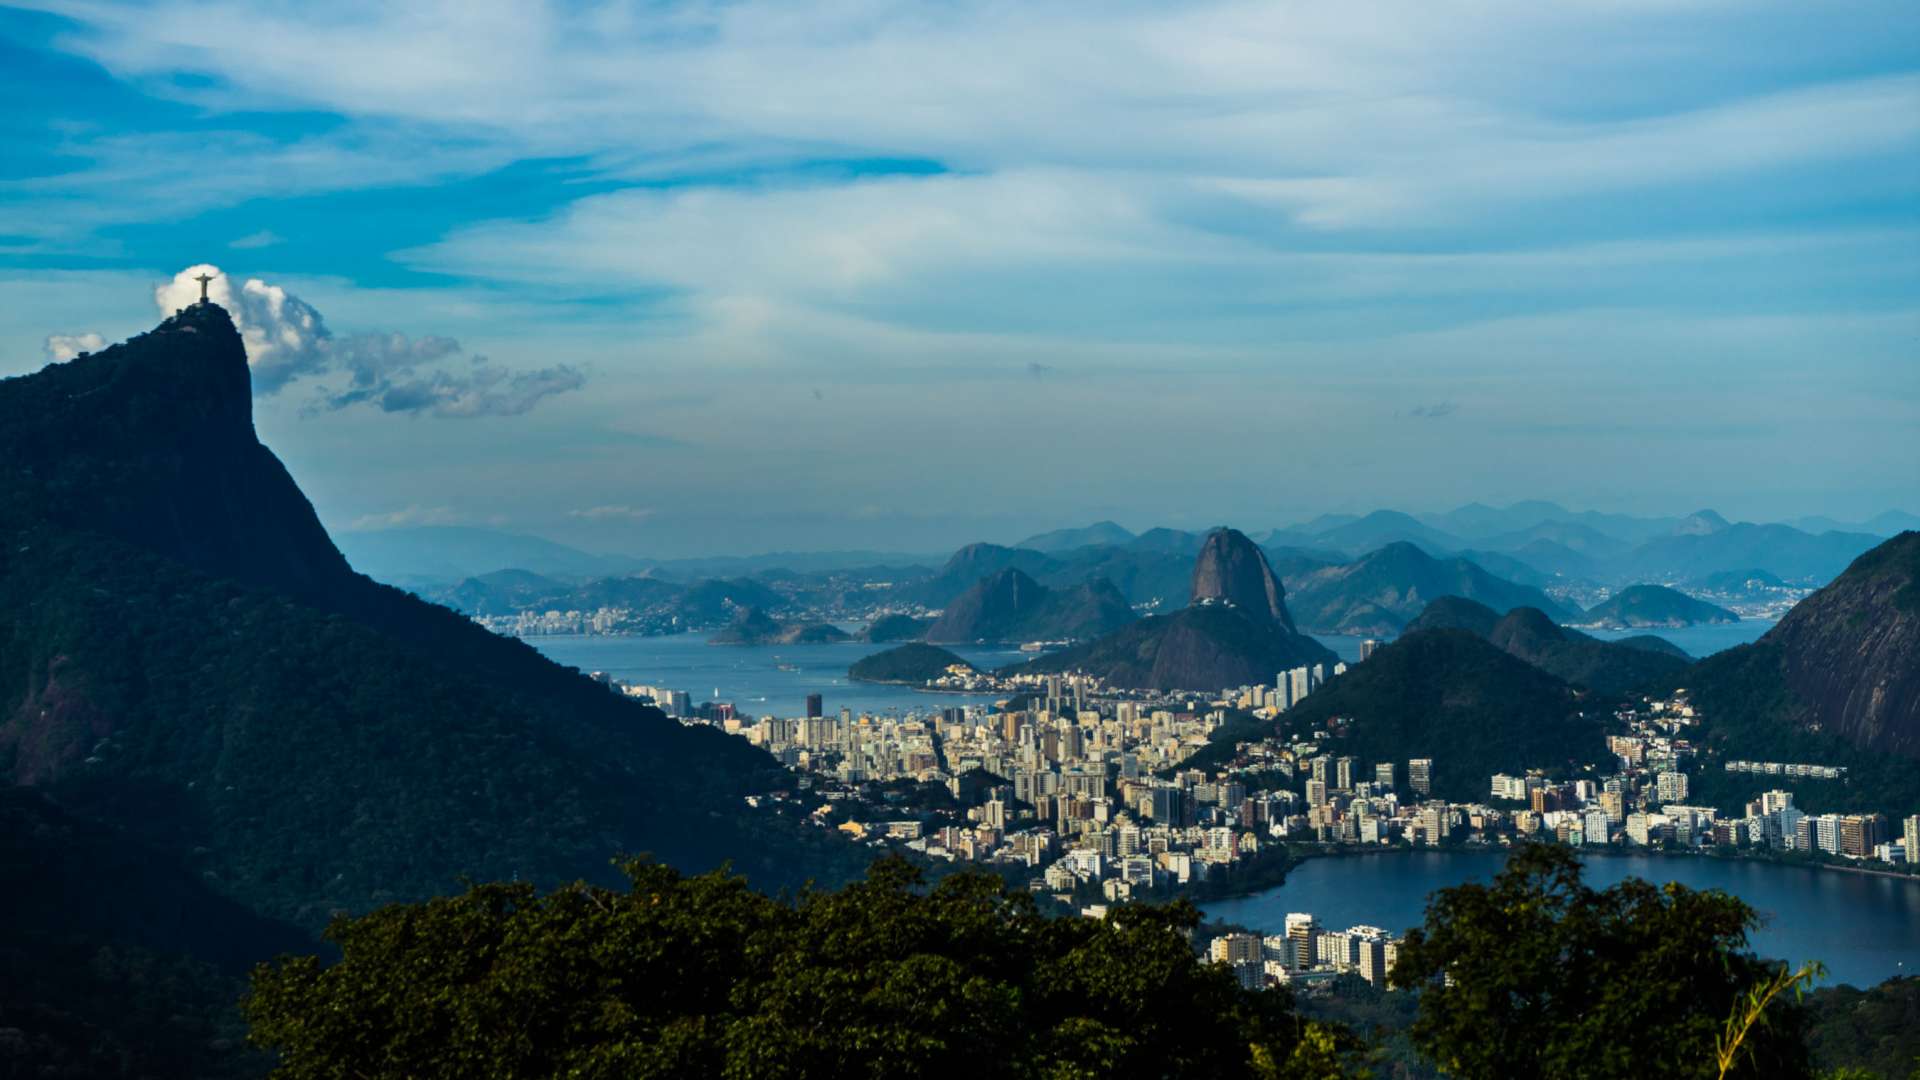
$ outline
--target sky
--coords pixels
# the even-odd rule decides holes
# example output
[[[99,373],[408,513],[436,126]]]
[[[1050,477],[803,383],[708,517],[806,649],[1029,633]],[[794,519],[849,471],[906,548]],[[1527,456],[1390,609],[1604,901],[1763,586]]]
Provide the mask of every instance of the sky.
[[[1578,508],[1670,515],[1709,506],[1738,521],[1920,508],[1920,5],[1611,0],[1508,3],[761,2],[292,4],[260,0],[34,0],[0,14],[0,377],[143,331],[191,294],[203,269],[247,332],[259,428],[335,531],[440,523],[492,527],[647,557],[837,548],[930,551],[1109,517],[1131,527],[1278,526],[1326,513],[1551,498]]]

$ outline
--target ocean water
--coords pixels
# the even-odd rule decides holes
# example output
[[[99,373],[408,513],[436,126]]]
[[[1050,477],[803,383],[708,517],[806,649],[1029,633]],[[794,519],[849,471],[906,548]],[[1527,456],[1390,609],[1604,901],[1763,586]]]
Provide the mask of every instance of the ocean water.
[[[664,636],[531,636],[525,641],[555,661],[587,672],[600,671],[631,682],[687,691],[694,701],[732,701],[744,715],[802,716],[808,693],[821,693],[825,710],[831,714],[843,708],[876,714],[926,712],[967,702],[991,702],[995,696],[929,693],[906,687],[855,682],[847,678],[848,667],[860,659],[892,647],[886,644],[848,643],[778,646],[709,645],[706,632]],[[1012,647],[954,646],[949,649],[984,670],[1018,662],[1027,656]]]
[[[1587,884],[1600,889],[1631,876],[1658,882],[1675,881],[1694,889],[1719,889],[1742,898],[1762,915],[1765,923],[1751,937],[1751,948],[1761,956],[1798,963],[1819,959],[1829,970],[1829,982],[1866,986],[1894,976],[1920,973],[1920,878],[1895,878],[1749,860],[1639,854],[1589,856],[1585,863]],[[1293,869],[1284,883],[1263,893],[1204,905],[1207,915],[1263,930],[1282,931],[1288,912],[1310,912],[1326,926],[1374,925],[1398,932],[1422,923],[1427,899],[1433,891],[1470,881],[1488,882],[1505,861],[1498,852],[1396,852],[1310,859]]]
[[[806,695],[819,692],[829,713],[844,707],[877,714],[923,712],[965,702],[989,702],[994,695],[931,694],[904,687],[856,683],[847,678],[847,669],[857,660],[892,646],[855,643],[777,646],[709,645],[706,632],[664,636],[532,636],[525,640],[555,661],[587,671],[603,671],[627,681],[685,690],[696,700],[732,701],[745,715],[803,716]],[[1701,626],[1658,632],[1696,657],[1756,639],[1773,623],[1745,620],[1727,626]],[[981,668],[997,668],[1030,658],[1009,646],[951,646],[952,650]],[[1357,662],[1363,637],[1326,634],[1314,636],[1348,663]],[[1614,640],[1632,632],[1602,632],[1594,635]]]

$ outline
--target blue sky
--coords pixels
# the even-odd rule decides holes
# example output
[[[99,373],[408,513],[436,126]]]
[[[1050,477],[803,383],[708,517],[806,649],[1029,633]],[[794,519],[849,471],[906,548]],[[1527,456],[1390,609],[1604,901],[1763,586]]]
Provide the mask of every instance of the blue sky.
[[[1280,524],[1332,511],[1552,497],[1577,506],[1652,513],[1711,507],[1754,520],[1920,507],[1920,9],[1909,3],[1216,3],[422,4],[52,1],[0,9],[0,375],[32,370],[73,342],[118,339],[155,321],[155,290],[191,265],[217,265],[256,325],[259,426],[336,529],[413,522],[489,524],[642,555],[854,546],[920,550],[1110,516],[1130,525]]]

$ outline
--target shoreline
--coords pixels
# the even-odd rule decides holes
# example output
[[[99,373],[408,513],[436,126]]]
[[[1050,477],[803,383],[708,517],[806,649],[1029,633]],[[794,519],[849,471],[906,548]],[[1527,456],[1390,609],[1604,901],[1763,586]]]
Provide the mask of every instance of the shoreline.
[[[1204,903],[1244,899],[1284,887],[1293,869],[1313,859],[1428,853],[1435,854],[1504,855],[1512,848],[1495,845],[1473,845],[1454,844],[1437,847],[1334,845],[1313,847],[1293,853],[1285,875],[1279,882],[1207,897]],[[1748,862],[1767,865],[1829,871],[1901,880],[1920,885],[1920,874],[1757,855],[1725,855],[1708,852],[1693,852],[1656,849],[1616,850],[1610,847],[1580,848],[1582,858],[1590,855],[1609,858],[1634,858],[1714,859],[1729,862]]]

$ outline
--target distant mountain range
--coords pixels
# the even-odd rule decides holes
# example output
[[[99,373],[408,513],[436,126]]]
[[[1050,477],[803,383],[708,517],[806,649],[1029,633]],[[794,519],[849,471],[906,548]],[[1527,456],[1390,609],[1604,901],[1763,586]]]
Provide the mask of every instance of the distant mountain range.
[[[1379,762],[1431,757],[1436,793],[1455,799],[1481,797],[1489,773],[1542,766],[1571,776],[1607,759],[1599,740],[1601,712],[1620,693],[1690,694],[1700,725],[1689,737],[1701,751],[1692,775],[1695,800],[1733,812],[1765,787],[1788,787],[1815,812],[1880,812],[1896,818],[1920,812],[1920,532],[1906,532],[1875,547],[1794,609],[1760,640],[1693,662],[1668,642],[1650,635],[1606,643],[1562,626],[1531,606],[1501,613],[1456,595],[1434,600],[1400,635],[1274,722],[1298,737],[1322,731],[1333,736],[1324,750]],[[1838,766],[1847,772],[1838,780],[1774,773],[1757,776],[1724,768],[1734,760]],[[1231,749],[1213,746],[1204,753],[1215,760]]]
[[[1686,653],[1662,639],[1650,637],[1608,643],[1555,624],[1549,616],[1534,608],[1518,607],[1502,615],[1484,605],[1459,597],[1444,597],[1433,602],[1404,629],[1410,635],[1433,629],[1466,630],[1514,657],[1531,664],[1568,683],[1612,695],[1630,690],[1657,688],[1662,681],[1676,678],[1691,662]]]
[[[1047,588],[1017,568],[1008,567],[981,579],[949,603],[923,635],[927,641],[937,643],[1054,641],[1095,638],[1126,624],[1136,617],[1126,599],[1111,582],[1102,579],[1060,588]]]
[[[1292,604],[1302,626],[1311,632],[1392,635],[1434,600],[1447,595],[1475,600],[1501,612],[1523,606],[1537,608],[1564,622],[1578,614],[1555,602],[1539,589],[1501,579],[1463,558],[1436,559],[1411,541],[1394,541],[1348,564],[1323,568],[1294,579]]]
[[[1047,655],[1011,670],[1038,672],[1080,671],[1095,675],[1111,686],[1163,690],[1214,690],[1232,685],[1271,684],[1279,671],[1306,664],[1335,663],[1333,652],[1296,630],[1285,603],[1285,590],[1257,545],[1236,530],[1219,529],[1203,537],[1192,568],[1189,605],[1173,613],[1138,619],[1097,640]]]

